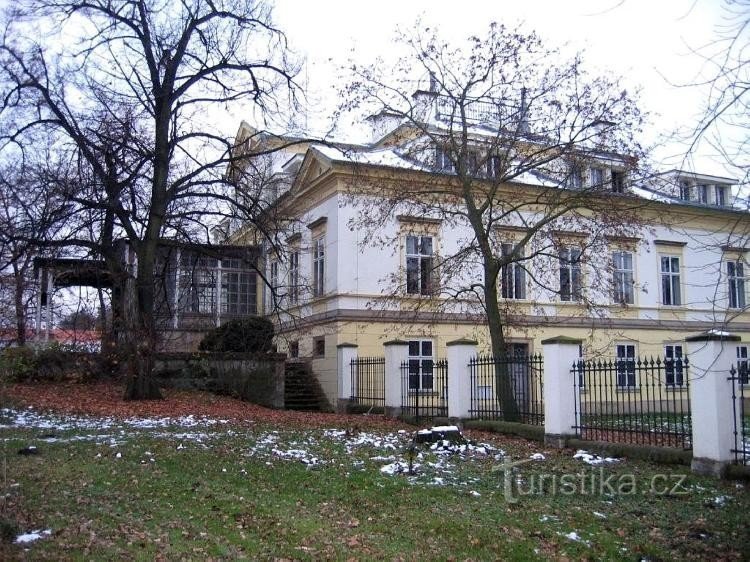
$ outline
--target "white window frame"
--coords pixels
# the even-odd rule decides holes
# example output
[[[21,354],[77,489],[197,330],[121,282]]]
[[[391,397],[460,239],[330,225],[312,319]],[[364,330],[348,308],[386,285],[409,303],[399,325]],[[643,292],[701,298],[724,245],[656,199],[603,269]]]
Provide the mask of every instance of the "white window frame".
[[[572,246],[561,248],[558,253],[559,271],[559,292],[560,300],[566,302],[580,302],[582,298],[582,281],[581,258],[581,250],[577,247]],[[563,278],[567,275],[568,293],[564,292]]]
[[[748,345],[740,345],[736,347],[737,367],[737,375],[740,385],[745,386],[750,385],[750,363],[748,349]]]
[[[500,276],[500,296],[505,299],[512,300],[526,300],[527,296],[526,277],[526,271],[522,264],[517,261],[513,261],[501,267]],[[501,242],[501,256],[507,256],[512,254],[516,246],[515,242]],[[519,257],[523,255],[523,247],[519,252]]]
[[[405,272],[405,289],[407,294],[427,296],[435,294],[436,290],[435,255],[436,236],[430,235],[406,234],[404,238]],[[415,251],[409,252],[410,241],[415,241]],[[424,251],[425,243],[429,239],[429,253]],[[416,264],[416,269],[411,268],[409,264]],[[415,273],[416,279],[410,279]]]
[[[665,386],[672,388],[681,388],[685,386],[686,379],[684,371],[684,361],[685,357],[683,345],[681,344],[670,343],[664,345],[664,351]],[[670,381],[670,375],[672,380]]]
[[[408,365],[409,369],[408,376],[408,392],[413,393],[421,392],[424,393],[435,392],[434,368],[435,364],[435,347],[433,339],[420,338],[408,339]]]
[[[325,236],[321,236],[313,239],[313,254],[312,258],[313,278],[313,297],[319,297],[325,295]]]
[[[631,343],[619,343],[615,345],[616,357],[616,387],[620,389],[634,389],[638,386],[636,366],[637,357],[637,349],[635,344]]]
[[[732,309],[743,309],[746,305],[746,279],[744,273],[744,264],[742,260],[730,260],[726,261],[727,269],[728,308]]]
[[[635,261],[633,252],[625,250],[616,250],[612,252],[613,276],[613,299],[616,304],[635,304],[635,292],[634,288],[635,280]],[[630,260],[630,268],[625,267],[625,259],[628,256]],[[618,267],[618,256],[621,262]]]
[[[691,186],[689,182],[684,180],[679,182],[679,198],[684,201],[691,201]]]
[[[451,173],[455,173],[455,167],[448,154],[442,146],[436,144],[435,149],[435,167],[438,171],[442,172]]]
[[[681,257],[673,254],[659,254],[659,267],[661,300],[661,304],[667,306],[681,306],[683,301],[682,297],[681,280]],[[676,272],[675,269],[675,264],[674,260],[676,260]]]
[[[568,168],[568,186],[573,189],[580,189],[584,187],[584,170],[583,166],[579,163],[571,163]]]
[[[605,169],[601,167],[597,166],[590,168],[590,183],[593,188],[602,188],[605,184],[605,180],[606,174]]]
[[[299,249],[294,248],[290,253],[289,258],[288,280],[289,282],[289,300],[290,304],[298,304],[299,300],[300,283],[299,282],[299,260],[300,254]]]

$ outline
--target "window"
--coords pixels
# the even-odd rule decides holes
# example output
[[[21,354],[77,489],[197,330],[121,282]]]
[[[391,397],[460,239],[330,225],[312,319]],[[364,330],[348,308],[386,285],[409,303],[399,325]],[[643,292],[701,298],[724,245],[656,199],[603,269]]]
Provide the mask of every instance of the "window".
[[[434,383],[433,370],[434,363],[433,344],[432,340],[412,340],[408,342],[408,348],[409,356],[408,361],[409,375],[408,379],[409,391],[429,391],[433,390]]]
[[[569,187],[576,189],[583,188],[583,170],[580,164],[575,164],[571,164],[568,171],[569,175],[568,180]]]
[[[746,303],[745,296],[744,269],[744,265],[742,261],[728,261],[727,266],[729,301],[729,308],[739,309],[744,308]]]
[[[242,316],[256,313],[256,276],[253,272],[245,271],[231,271],[223,270],[221,276],[222,281],[221,286],[221,313],[231,315],[238,315]]]
[[[436,146],[435,155],[435,167],[438,171],[449,172],[453,172],[455,171],[453,163],[444,149],[440,146]]]
[[[269,282],[272,290],[274,291],[278,288],[279,268],[279,262],[275,260],[270,263]]]
[[[616,347],[616,359],[617,381],[617,386],[623,388],[631,388],[636,386],[636,382],[635,345],[629,344],[618,344]]]
[[[690,201],[690,184],[686,181],[682,181],[679,185],[679,196],[681,200]]]
[[[501,297],[508,299],[526,299],[525,271],[522,265],[516,261],[512,261],[501,267]],[[509,243],[501,243],[501,253],[504,258],[512,255],[516,245]],[[522,249],[518,251],[518,257],[512,259],[517,259],[523,254]]]
[[[708,199],[709,185],[702,184],[697,186],[697,192],[698,202],[704,204],[708,204]]]
[[[662,296],[662,304],[666,305],[677,306],[681,304],[680,281],[680,270],[679,257],[671,256],[661,256],[660,259]]]
[[[559,251],[560,297],[561,301],[579,301],[581,298],[581,280],[580,249],[576,248],[564,248]]]
[[[406,294],[427,295],[433,294],[434,290],[434,263],[433,240],[432,236],[423,236],[407,235],[406,240]]]
[[[621,304],[634,304],[634,292],[633,288],[634,284],[633,259],[632,253],[624,251],[617,251],[613,253],[613,265],[614,269],[613,280],[614,302]]]
[[[292,358],[298,358],[299,356],[299,342],[295,340],[296,341],[290,341],[289,344],[289,356]]]
[[[501,175],[502,171],[501,169],[502,163],[500,156],[496,155],[490,155],[487,160],[487,176],[491,178],[495,178]]]
[[[716,185],[715,188],[715,195],[716,205],[721,206],[726,206],[727,202],[726,201],[726,189],[724,186],[720,186]]]
[[[289,300],[291,304],[297,304],[299,300],[299,250],[295,250],[290,253],[289,262],[289,269],[288,273],[289,277]]]
[[[325,290],[325,238],[321,237],[313,240],[313,295],[317,297],[322,296]]]
[[[737,360],[737,373],[740,380],[740,384],[745,385],[750,384],[750,372],[748,358],[748,346],[737,346],[736,350]]]
[[[612,170],[611,175],[612,191],[616,193],[623,193],[625,189],[625,171]]]
[[[323,336],[313,337],[313,355],[316,357],[325,357],[325,337]]]
[[[216,313],[218,264],[217,259],[192,256],[188,255],[182,258],[180,273],[181,277],[180,288],[180,306],[186,313],[212,315]]]
[[[665,384],[668,386],[681,386],[684,384],[683,355],[683,350],[682,345],[674,345],[670,344],[665,346],[665,356],[664,360],[665,372]]]
[[[590,169],[591,183],[592,187],[602,187],[604,183],[604,169],[595,167]]]

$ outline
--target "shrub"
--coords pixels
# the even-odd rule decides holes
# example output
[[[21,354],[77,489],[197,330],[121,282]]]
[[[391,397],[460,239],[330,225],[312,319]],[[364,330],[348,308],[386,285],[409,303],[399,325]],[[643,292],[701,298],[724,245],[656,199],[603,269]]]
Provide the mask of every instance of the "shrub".
[[[27,347],[11,347],[3,350],[0,354],[0,368],[10,381],[19,382],[25,381],[32,377],[35,373],[37,365],[35,355],[33,350]]]
[[[260,317],[249,317],[244,319],[232,320],[208,332],[199,345],[200,351],[225,352],[270,352],[272,348],[272,341],[274,334],[274,326],[268,319]]]

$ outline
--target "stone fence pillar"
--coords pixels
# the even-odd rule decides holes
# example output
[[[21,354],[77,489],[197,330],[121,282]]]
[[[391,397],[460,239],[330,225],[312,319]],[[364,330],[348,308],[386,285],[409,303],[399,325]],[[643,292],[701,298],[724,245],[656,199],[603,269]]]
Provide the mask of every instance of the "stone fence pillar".
[[[350,343],[342,343],[337,346],[337,362],[338,386],[336,410],[340,413],[345,413],[347,410],[354,392],[352,385],[352,368],[351,366],[352,360],[356,360],[358,356],[358,345]]]
[[[545,424],[545,443],[560,448],[564,447],[567,438],[575,435],[578,423],[576,419],[575,397],[571,370],[575,362],[579,360],[579,352],[582,340],[563,336],[542,340],[544,365],[543,384],[543,393]]]
[[[696,473],[723,477],[733,457],[732,449],[735,445],[734,431],[735,415],[739,416],[739,410],[733,402],[732,395],[732,382],[729,378],[731,368],[736,361],[735,344],[740,341],[740,337],[729,333],[716,330],[711,330],[705,333],[686,338],[689,362],[688,369],[692,418],[692,435],[693,457],[691,468]]]
[[[401,414],[402,398],[402,378],[401,367],[404,362],[408,361],[408,342],[401,340],[391,340],[383,344],[384,348],[385,364],[385,387],[384,391],[385,405],[385,415],[388,417],[397,417]]]
[[[477,341],[463,339],[447,342],[448,380],[448,418],[468,419],[471,405],[471,382],[469,367],[469,361],[477,355]]]

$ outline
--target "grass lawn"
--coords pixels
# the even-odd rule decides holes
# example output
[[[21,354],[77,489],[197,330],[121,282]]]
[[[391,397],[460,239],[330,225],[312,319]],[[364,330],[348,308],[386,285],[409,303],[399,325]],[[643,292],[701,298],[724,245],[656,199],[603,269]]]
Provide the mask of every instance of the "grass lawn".
[[[319,416],[314,428],[303,428],[296,418],[236,420],[216,417],[156,417],[102,418],[28,410],[17,404],[0,415],[5,467],[3,518],[21,532],[50,529],[51,534],[26,544],[0,543],[0,557],[27,559],[350,559],[666,559],[744,559],[750,552],[750,485],[692,476],[685,467],[660,466],[627,459],[590,465],[570,451],[555,451],[521,440],[470,432],[474,445],[419,445],[413,452],[416,474],[398,473],[407,466],[413,431],[381,423],[371,426],[353,418]],[[34,444],[40,454],[23,456],[16,451]],[[523,462],[510,469],[508,462]]]

